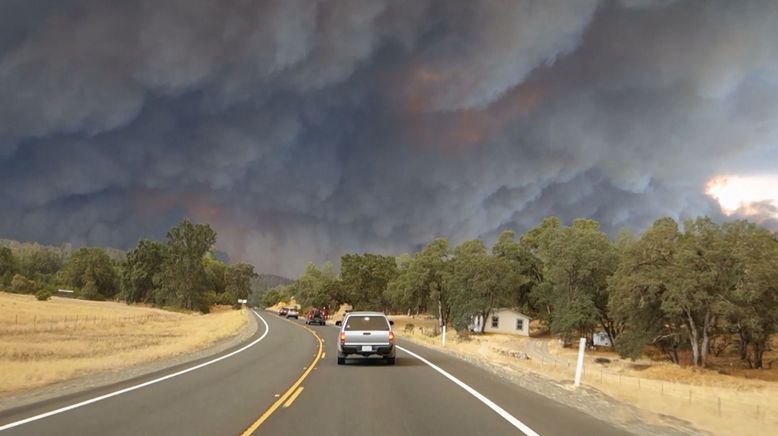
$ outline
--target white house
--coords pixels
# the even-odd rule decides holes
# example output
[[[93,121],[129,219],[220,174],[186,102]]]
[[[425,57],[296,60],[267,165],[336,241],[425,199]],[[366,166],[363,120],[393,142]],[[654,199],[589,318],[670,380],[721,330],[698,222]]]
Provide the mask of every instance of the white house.
[[[506,308],[498,308],[492,310],[486,320],[484,332],[489,333],[499,333],[529,336],[529,326],[531,318],[514,309]],[[481,327],[484,323],[482,315],[475,315],[471,320],[470,329],[477,332],[480,331]]]

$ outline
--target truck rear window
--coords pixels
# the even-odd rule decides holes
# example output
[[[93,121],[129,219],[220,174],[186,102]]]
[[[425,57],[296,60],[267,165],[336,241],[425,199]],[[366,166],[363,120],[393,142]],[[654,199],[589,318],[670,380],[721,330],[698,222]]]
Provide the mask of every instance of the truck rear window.
[[[345,328],[346,331],[356,330],[357,331],[363,330],[374,331],[389,331],[389,326],[385,318],[380,316],[352,316],[348,318]]]

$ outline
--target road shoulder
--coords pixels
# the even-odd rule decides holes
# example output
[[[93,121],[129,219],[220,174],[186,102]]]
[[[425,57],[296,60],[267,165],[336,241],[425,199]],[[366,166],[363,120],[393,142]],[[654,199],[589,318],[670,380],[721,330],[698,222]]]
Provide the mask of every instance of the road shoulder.
[[[494,362],[425,343],[406,336],[402,338],[405,343],[450,356],[471,364],[518,386],[564,405],[578,410],[633,434],[652,436],[659,434],[677,435],[706,434],[689,423],[670,416],[662,416],[647,412],[617,400],[595,389],[585,386],[576,389],[570,384],[562,383],[532,372],[504,366]]]

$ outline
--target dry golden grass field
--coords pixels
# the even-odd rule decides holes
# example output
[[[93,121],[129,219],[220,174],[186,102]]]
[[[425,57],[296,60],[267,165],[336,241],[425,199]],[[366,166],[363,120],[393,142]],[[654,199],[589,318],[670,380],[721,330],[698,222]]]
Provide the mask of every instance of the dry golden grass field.
[[[200,350],[218,340],[238,333],[247,321],[247,311],[219,310],[207,315],[179,313],[137,306],[129,306],[122,303],[86,301],[53,297],[50,301],[38,301],[32,296],[0,292],[0,395],[5,395],[100,371],[116,370],[138,364]]]
[[[697,427],[715,434],[750,435],[778,434],[778,383],[772,382],[775,370],[762,370],[761,378],[754,375],[755,370],[732,370],[730,375],[720,373],[716,370],[703,370],[680,367],[674,364],[644,359],[634,362],[620,358],[613,352],[587,351],[583,384],[593,387],[616,399],[632,404],[649,413],[642,418],[649,420],[655,419],[656,414],[672,416],[689,421]],[[560,347],[558,342],[549,338],[532,338],[495,334],[461,336],[456,333],[449,333],[445,349],[449,352],[500,367],[501,371],[530,371],[558,381],[567,386],[572,386],[577,350]],[[392,316],[395,331],[401,336],[437,349],[441,348],[440,337],[430,336],[435,320],[413,319],[402,316]],[[595,363],[595,358],[606,358],[611,361],[606,364]],[[413,332],[404,328],[409,322],[415,325]],[[526,353],[530,359],[516,358],[520,353]],[[420,326],[425,327],[423,333],[418,330]]]

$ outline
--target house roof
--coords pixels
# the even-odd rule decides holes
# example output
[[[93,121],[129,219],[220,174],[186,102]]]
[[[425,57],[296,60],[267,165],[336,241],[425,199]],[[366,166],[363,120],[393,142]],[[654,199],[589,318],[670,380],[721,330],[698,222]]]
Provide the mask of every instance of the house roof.
[[[516,309],[508,307],[498,307],[500,308],[496,308],[492,309],[492,312],[502,311],[505,310],[513,312],[526,318],[531,319],[531,317]]]

